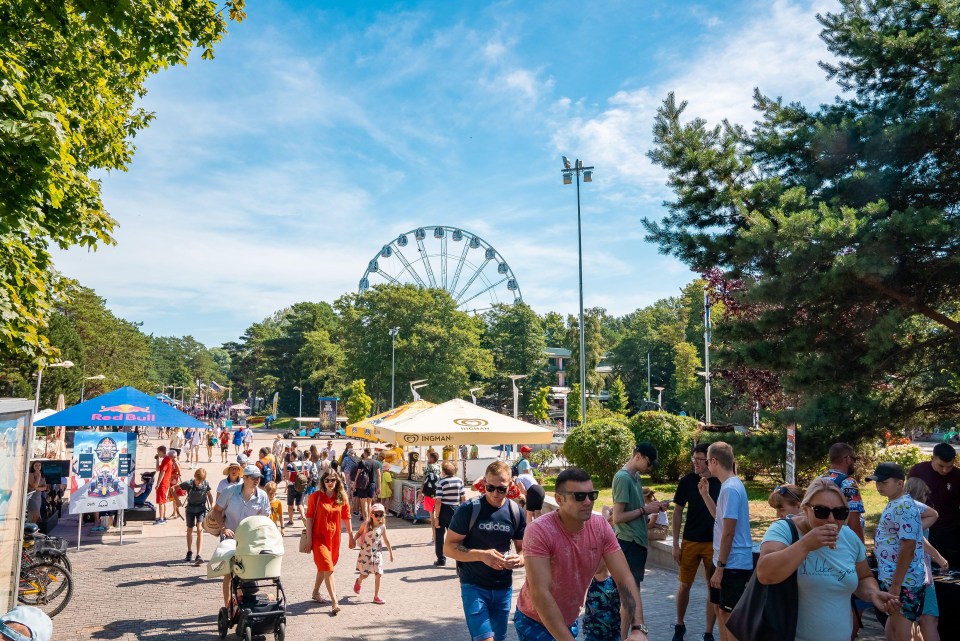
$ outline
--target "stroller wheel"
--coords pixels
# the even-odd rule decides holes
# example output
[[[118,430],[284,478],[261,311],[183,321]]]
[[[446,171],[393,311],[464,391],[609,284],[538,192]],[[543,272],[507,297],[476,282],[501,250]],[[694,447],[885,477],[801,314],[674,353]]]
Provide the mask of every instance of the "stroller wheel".
[[[284,641],[285,635],[285,624],[282,620],[275,628],[274,635],[275,641]]]
[[[219,638],[224,639],[227,635],[230,626],[229,621],[229,613],[227,608],[221,607],[218,613],[217,626]]]
[[[244,641],[252,641],[252,628],[248,626],[245,626],[240,637]]]

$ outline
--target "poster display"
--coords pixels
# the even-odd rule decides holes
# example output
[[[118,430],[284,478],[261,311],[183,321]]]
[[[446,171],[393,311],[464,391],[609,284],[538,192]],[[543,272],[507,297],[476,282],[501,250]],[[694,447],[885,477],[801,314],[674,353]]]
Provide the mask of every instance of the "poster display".
[[[21,546],[25,513],[28,465],[33,433],[31,422],[35,405],[32,401],[13,399],[0,399],[0,610],[4,612],[16,605],[16,591],[20,560],[19,551]]]
[[[337,403],[340,398],[332,397],[319,397],[320,409],[320,415],[319,415],[321,427],[324,431],[332,431],[336,429]]]
[[[71,491],[69,513],[76,514],[131,509],[135,501],[129,483],[134,471],[136,455],[136,434],[132,432],[78,432],[75,437],[72,465]]]

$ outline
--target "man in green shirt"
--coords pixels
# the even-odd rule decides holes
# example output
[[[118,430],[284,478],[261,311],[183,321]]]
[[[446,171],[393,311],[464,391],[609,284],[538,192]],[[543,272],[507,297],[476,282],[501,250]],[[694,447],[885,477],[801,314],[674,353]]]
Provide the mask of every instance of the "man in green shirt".
[[[657,465],[657,450],[651,443],[641,442],[636,445],[633,454],[620,471],[615,474],[612,485],[613,505],[612,521],[615,532],[638,586],[643,581],[648,547],[647,516],[665,511],[669,508],[669,502],[652,502],[645,505],[643,499],[643,490],[640,475],[648,472]]]

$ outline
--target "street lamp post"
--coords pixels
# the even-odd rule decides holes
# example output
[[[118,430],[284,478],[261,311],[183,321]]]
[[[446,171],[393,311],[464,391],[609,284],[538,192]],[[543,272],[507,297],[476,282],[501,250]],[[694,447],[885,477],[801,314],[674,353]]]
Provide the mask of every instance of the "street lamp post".
[[[513,401],[513,418],[518,420],[518,409],[519,389],[516,381],[527,377],[527,375],[509,375],[508,378],[510,378],[512,383]],[[513,448],[511,444],[511,449],[510,454],[512,455]],[[507,455],[504,447],[503,455]]]
[[[82,382],[81,387],[80,402],[82,403],[84,400],[85,380],[96,380],[101,381],[107,378],[102,374],[92,376],[86,377],[85,376]]]
[[[392,327],[389,331],[392,341],[392,352],[391,375],[391,409],[395,408],[395,352],[396,336],[398,335],[400,328],[398,327]]]
[[[298,418],[303,418],[302,407],[302,397],[303,399],[302,388],[299,386],[294,386],[293,389],[299,392],[299,409]]]
[[[482,390],[484,388],[478,387],[474,388],[472,388],[469,390],[473,404],[476,405],[477,402],[475,393]]]
[[[428,379],[422,379],[415,381],[410,381],[410,387],[414,401],[420,400],[421,398],[417,390],[424,387],[429,386]]]
[[[562,171],[564,184],[571,184],[575,174],[577,189],[577,213],[578,247],[579,316],[579,350],[581,410],[581,424],[586,424],[586,379],[585,346],[583,279],[583,263],[582,240],[580,194],[580,177],[582,173],[584,182],[592,182],[593,166],[584,167],[582,162],[578,158],[572,166],[567,156],[562,157],[564,167]]]
[[[662,393],[665,388],[661,386],[654,386],[653,389],[657,391],[658,391],[658,399],[657,403],[659,407],[660,410],[663,411],[662,402]]]
[[[37,383],[35,401],[35,412],[39,413],[39,402],[43,368],[42,367],[38,370],[37,379]],[[57,367],[67,368],[68,369],[73,367],[74,363],[68,360],[66,361],[61,361],[49,364],[48,367],[52,368]]]

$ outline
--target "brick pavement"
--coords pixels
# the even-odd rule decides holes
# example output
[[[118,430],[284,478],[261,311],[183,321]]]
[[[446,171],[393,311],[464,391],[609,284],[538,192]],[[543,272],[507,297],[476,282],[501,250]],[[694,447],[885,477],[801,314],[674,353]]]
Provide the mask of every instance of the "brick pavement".
[[[142,534],[126,537],[121,547],[115,538],[99,539],[88,534],[89,526],[84,526],[84,543],[79,552],[71,548],[75,582],[73,601],[55,620],[57,641],[117,640],[126,641],[157,638],[216,640],[216,615],[221,602],[220,579],[206,579],[204,570],[182,561],[185,552],[184,521],[175,520],[163,525],[144,524]],[[387,563],[381,594],[388,604],[379,606],[372,603],[372,581],[365,582],[363,593],[358,598],[352,591],[356,553],[343,545],[335,576],[343,609],[337,617],[329,617],[329,606],[321,606],[309,600],[315,574],[311,556],[297,553],[300,525],[287,529],[282,579],[288,602],[287,638],[294,640],[320,637],[335,640],[381,640],[399,638],[415,641],[469,638],[459,599],[459,586],[453,567],[433,567],[433,547],[427,525],[413,525],[392,516],[388,521],[397,562]],[[676,574],[672,568],[648,567],[642,591],[646,619],[653,641],[670,640],[674,621]],[[700,578],[693,588],[687,617],[688,639],[700,639],[706,590]],[[77,519],[65,515],[55,533],[75,543]],[[152,469],[152,448],[138,448],[139,469]],[[221,477],[222,463],[204,464],[214,487]],[[859,638],[874,641],[884,638],[875,624],[871,633]],[[206,559],[214,547],[214,538],[206,536],[203,551]],[[523,582],[523,570],[515,571],[515,599]],[[517,640],[511,623],[507,639]]]

